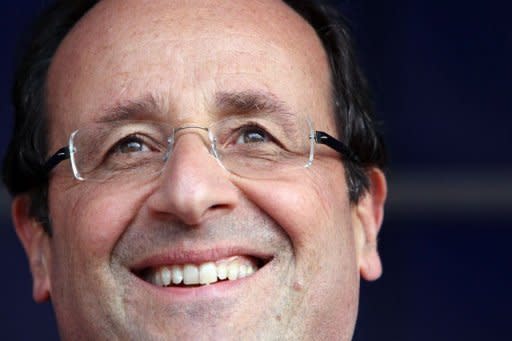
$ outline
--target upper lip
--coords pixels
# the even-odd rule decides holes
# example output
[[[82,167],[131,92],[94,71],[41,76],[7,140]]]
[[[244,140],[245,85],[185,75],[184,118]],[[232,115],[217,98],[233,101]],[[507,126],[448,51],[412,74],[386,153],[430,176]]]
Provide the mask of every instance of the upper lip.
[[[253,258],[260,266],[272,259],[272,254],[264,253],[254,250],[241,247],[225,247],[223,248],[209,248],[195,249],[189,248],[185,249],[175,248],[171,248],[153,253],[149,256],[143,257],[140,261],[136,261],[130,268],[133,272],[138,272],[144,269],[167,265],[190,264],[198,264],[211,261],[213,262],[234,256],[243,256]]]

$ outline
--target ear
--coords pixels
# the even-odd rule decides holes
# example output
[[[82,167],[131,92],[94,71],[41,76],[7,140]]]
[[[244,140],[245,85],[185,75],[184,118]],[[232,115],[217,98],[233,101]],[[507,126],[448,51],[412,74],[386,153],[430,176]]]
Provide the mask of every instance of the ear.
[[[33,296],[35,301],[39,303],[48,300],[50,296],[50,272],[49,270],[50,258],[49,236],[44,230],[42,225],[33,217],[29,214],[31,201],[28,195],[17,195],[12,202],[12,217],[16,232],[20,240],[27,255],[33,279]]]
[[[382,267],[377,247],[377,237],[383,220],[384,210],[384,205],[387,193],[387,186],[385,177],[382,171],[376,168],[372,168],[367,172],[370,182],[370,188],[363,196],[355,206],[353,213],[353,219],[355,230],[356,244],[359,270],[363,278],[370,281],[378,279],[382,273]]]

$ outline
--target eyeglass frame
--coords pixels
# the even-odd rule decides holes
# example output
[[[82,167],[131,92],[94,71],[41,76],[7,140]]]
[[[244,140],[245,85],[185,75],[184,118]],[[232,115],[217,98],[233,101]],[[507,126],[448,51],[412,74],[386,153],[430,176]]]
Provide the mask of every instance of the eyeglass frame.
[[[358,156],[344,143],[326,132],[314,130],[310,139],[314,139],[315,143],[326,145],[340,154],[345,159],[356,164],[360,164],[361,162]],[[71,145],[68,145],[61,148],[50,157],[43,165],[43,171],[46,176],[60,163],[63,161],[71,158],[71,150],[70,152]],[[73,168],[73,175],[77,180],[84,181],[85,179],[76,176],[76,172]],[[191,126],[192,128],[209,129],[203,127]],[[78,130],[75,130],[71,135],[75,134]],[[75,167],[73,163],[71,167]],[[183,128],[190,128],[188,127],[180,127]]]

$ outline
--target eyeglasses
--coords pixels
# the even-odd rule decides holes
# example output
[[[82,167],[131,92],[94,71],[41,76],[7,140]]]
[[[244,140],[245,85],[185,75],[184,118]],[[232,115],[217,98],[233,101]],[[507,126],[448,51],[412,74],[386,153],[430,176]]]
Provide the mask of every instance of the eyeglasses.
[[[308,167],[312,165],[316,143],[327,145],[337,151],[346,159],[352,162],[359,163],[358,159],[345,144],[324,132],[314,130],[312,122],[308,118],[290,114],[259,114],[228,117],[207,127],[192,125],[176,127],[160,122],[138,121],[125,121],[102,123],[95,123],[75,131],[70,136],[68,146],[62,148],[46,161],[44,167],[47,174],[60,162],[69,158],[75,179],[82,180],[111,181],[117,179],[121,181],[131,181],[135,178],[145,179],[162,171],[167,162],[172,162],[173,147],[180,136],[188,133],[199,132],[205,144],[209,146],[209,151],[225,169],[241,177],[254,178],[270,178],[294,168]]]

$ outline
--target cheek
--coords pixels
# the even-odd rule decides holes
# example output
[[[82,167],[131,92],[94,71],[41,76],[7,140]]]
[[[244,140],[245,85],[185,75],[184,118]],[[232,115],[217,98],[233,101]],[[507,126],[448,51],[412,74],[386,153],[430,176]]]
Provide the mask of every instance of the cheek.
[[[351,209],[347,193],[342,166],[324,167],[318,162],[316,167],[290,178],[295,180],[258,182],[244,184],[240,186],[245,195],[280,225],[288,237],[293,249],[293,254],[282,254],[290,262],[286,262],[293,292],[299,295],[304,308],[309,311],[329,311],[329,316],[323,316],[319,319],[334,317],[340,321],[354,318],[352,313],[357,305],[358,272],[356,260]]]
[[[328,246],[337,242],[336,248],[340,249],[340,241],[352,240],[347,235],[350,231],[350,210],[342,166],[334,168],[325,173],[326,168],[319,164],[313,168],[306,170],[302,170],[295,176],[274,181],[249,182],[239,185],[245,195],[281,226],[291,240],[298,257],[305,252],[309,257]]]
[[[109,190],[103,186],[88,187],[84,186],[77,186],[66,191],[61,192],[50,198],[50,211],[54,232],[57,236],[56,241],[60,240],[63,244],[60,249],[67,250],[68,254],[87,253],[89,257],[82,257],[87,261],[95,260],[100,261],[108,258],[117,241],[139,210],[144,192],[123,191]]]

